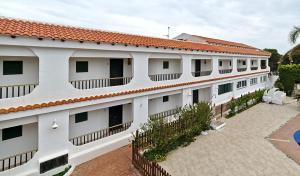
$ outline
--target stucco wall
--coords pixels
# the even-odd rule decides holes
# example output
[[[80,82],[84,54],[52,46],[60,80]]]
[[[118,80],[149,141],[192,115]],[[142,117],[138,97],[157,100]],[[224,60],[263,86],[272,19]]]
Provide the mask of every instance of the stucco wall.
[[[39,81],[39,62],[38,58],[34,57],[1,57],[0,55],[0,86],[18,85],[29,84],[37,84]],[[3,61],[23,61],[23,74],[13,75],[3,75]]]
[[[23,133],[21,137],[14,138],[3,141],[2,140],[2,130],[0,130],[0,159],[4,158],[25,152],[27,152],[38,148],[38,123],[31,123],[29,124],[23,125],[23,129],[22,133]]]
[[[227,59],[223,59],[218,61],[223,61],[222,62],[222,66],[219,65],[219,62],[218,63],[219,67],[218,65],[219,70],[227,69],[231,69],[233,64],[232,60]],[[230,60],[231,62],[231,67],[230,64]]]
[[[212,71],[212,63],[211,59],[204,59],[206,60],[201,59],[201,71]],[[191,65],[192,65],[191,70],[191,72],[195,72],[195,59],[194,59],[190,62],[192,62]]]

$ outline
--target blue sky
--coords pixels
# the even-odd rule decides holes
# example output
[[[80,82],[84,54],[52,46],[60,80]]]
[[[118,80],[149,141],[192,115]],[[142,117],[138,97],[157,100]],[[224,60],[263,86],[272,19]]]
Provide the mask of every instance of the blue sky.
[[[171,27],[170,34],[172,38],[183,32],[210,37],[240,42],[255,46],[261,48],[277,48],[282,54],[293,46],[288,42],[288,35],[293,26],[300,25],[300,1],[294,0],[270,0],[266,1],[256,0],[187,0],[153,0],[149,1],[135,0],[88,0],[90,1],[69,0],[0,0],[0,16],[25,19],[70,25],[114,31],[161,37],[167,34],[167,26]]]

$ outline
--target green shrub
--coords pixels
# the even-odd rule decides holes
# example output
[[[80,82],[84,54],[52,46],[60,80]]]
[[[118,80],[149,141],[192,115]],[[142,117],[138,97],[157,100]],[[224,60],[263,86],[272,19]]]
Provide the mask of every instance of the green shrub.
[[[300,64],[290,64],[286,65],[280,65],[278,70],[279,72],[279,77],[280,83],[277,83],[277,86],[281,87],[286,93],[287,95],[291,95],[293,91],[295,82],[300,82]],[[281,86],[280,84],[281,82]]]
[[[61,172],[54,175],[52,176],[64,176],[69,170],[70,168],[71,170],[71,165],[69,165],[64,169],[65,170]]]

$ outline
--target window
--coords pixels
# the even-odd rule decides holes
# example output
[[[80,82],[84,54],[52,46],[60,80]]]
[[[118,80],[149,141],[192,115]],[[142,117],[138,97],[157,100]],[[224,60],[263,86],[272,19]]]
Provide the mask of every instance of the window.
[[[169,61],[163,61],[163,69],[168,69],[169,67]]]
[[[3,75],[10,75],[23,74],[23,61],[3,61]]]
[[[254,65],[254,61],[251,61],[251,65]]]
[[[88,61],[76,61],[76,73],[87,72],[88,72]]]
[[[232,64],[230,60],[229,62],[229,66],[233,65]]]
[[[163,96],[163,102],[168,102],[169,100],[169,96]]]
[[[246,61],[243,61],[243,65],[246,65]]]
[[[6,140],[22,136],[22,125],[18,126],[8,128],[2,129],[2,139],[3,141]]]
[[[78,123],[83,122],[88,120],[88,112],[85,112],[81,113],[75,114],[75,123]]]
[[[224,94],[225,93],[233,91],[232,90],[232,83],[226,83],[228,84],[223,84],[218,86],[218,95]]]
[[[222,61],[219,61],[219,66],[222,66]]]
[[[251,78],[250,81],[250,85],[254,85],[257,84],[257,78]]]
[[[260,79],[261,83],[263,83],[267,81],[267,77],[265,76],[261,76]]]
[[[247,87],[247,80],[245,80],[237,82],[237,89],[239,89]]]
[[[208,63],[206,62],[208,61],[204,60],[204,64]]]

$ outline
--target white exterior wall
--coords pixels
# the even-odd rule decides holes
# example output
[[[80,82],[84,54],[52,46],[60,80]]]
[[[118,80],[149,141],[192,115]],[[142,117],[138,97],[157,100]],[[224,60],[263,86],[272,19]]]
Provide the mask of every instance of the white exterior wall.
[[[247,60],[245,59],[241,60],[238,60],[237,64],[237,68],[247,68]],[[244,64],[243,66],[243,62],[246,62],[245,66]]]
[[[15,57],[0,56],[0,86],[18,85],[31,84],[38,84],[39,82],[39,62],[38,58],[34,57],[21,57],[13,56]],[[23,74],[13,75],[3,75],[3,61],[23,61]]]
[[[161,74],[176,73],[181,73],[181,60],[179,59],[156,59],[150,58],[149,61],[149,75]],[[169,61],[169,68],[167,69],[163,69],[163,61]]]
[[[163,96],[161,97],[150,99],[149,100],[149,115],[151,115],[162,112],[173,109],[180,107],[181,107],[181,94],[177,94],[173,95],[166,95],[169,96],[169,101],[165,102],[163,102]]]
[[[22,134],[22,136],[15,138],[10,139],[3,141],[2,140],[2,129],[0,129],[0,159],[6,158],[7,157],[12,156],[37,149],[38,149],[38,124],[36,123],[29,123],[31,124],[27,124],[23,125]]]
[[[71,57],[69,63],[69,79],[70,81],[79,80],[88,80],[92,79],[109,78],[110,76],[110,59],[108,58],[81,58],[75,57],[77,58]],[[132,75],[132,62],[131,65],[128,65],[128,58],[125,59],[121,58],[119,59],[123,59],[123,64],[124,62],[123,69],[123,77],[131,77]],[[76,73],[76,61],[88,61],[88,72]]]
[[[199,92],[199,102],[202,101],[211,102],[211,88],[209,87],[207,88],[203,88],[199,89],[198,94]]]

